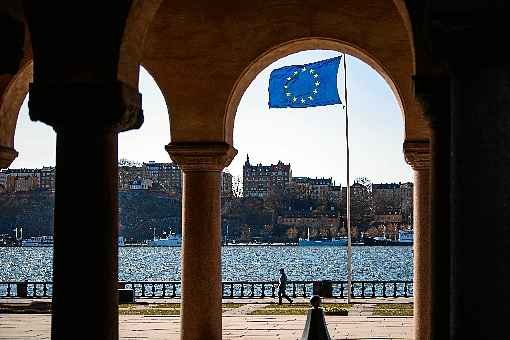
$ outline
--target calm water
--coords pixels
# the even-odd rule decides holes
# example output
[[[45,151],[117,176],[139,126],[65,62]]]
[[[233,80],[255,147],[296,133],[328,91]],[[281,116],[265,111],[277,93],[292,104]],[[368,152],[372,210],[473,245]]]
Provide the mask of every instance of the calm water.
[[[265,281],[278,279],[278,268],[285,267],[289,280],[318,280],[322,279],[339,280],[346,280],[346,247],[309,247],[287,246],[231,246],[222,248],[223,281]],[[180,281],[181,266],[180,261],[180,248],[122,247],[119,251],[119,279],[123,281]],[[369,247],[355,246],[353,250],[353,280],[413,280],[413,250],[411,246]],[[27,248],[17,247],[15,248],[0,248],[0,281],[52,281],[52,248]]]

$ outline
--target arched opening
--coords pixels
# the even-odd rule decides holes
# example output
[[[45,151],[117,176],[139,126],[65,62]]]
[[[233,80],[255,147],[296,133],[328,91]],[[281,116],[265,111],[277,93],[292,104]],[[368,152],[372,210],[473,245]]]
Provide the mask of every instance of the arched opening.
[[[398,243],[398,229],[406,230],[412,226],[412,173],[405,161],[402,150],[405,134],[403,103],[397,87],[381,66],[375,61],[353,47],[323,39],[304,39],[274,49],[252,63],[239,79],[231,95],[226,117],[226,136],[230,135],[239,155],[229,167],[231,174],[242,178],[243,195],[238,210],[249,209],[244,225],[235,226],[229,221],[230,238],[238,237],[237,242],[256,244],[265,243],[264,247],[247,249],[245,255],[242,248],[224,248],[223,252],[230,251],[241,257],[257,256],[257,265],[252,268],[241,260],[223,267],[224,275],[238,275],[238,281],[273,281],[278,278],[277,268],[285,267],[290,281],[295,281],[288,290],[297,299],[313,292],[313,281],[333,280],[333,295],[339,297],[343,293],[340,281],[346,281],[346,247],[295,246],[300,238],[306,238],[308,228],[317,239],[346,236],[340,232],[345,215],[345,201],[341,197],[345,187],[345,114],[340,105],[312,108],[268,109],[268,81],[271,70],[290,65],[301,65],[337,56],[339,51],[347,53],[351,163],[351,192],[352,212],[360,215],[354,225],[359,232],[352,239],[359,246],[353,247],[353,275],[355,296],[361,301],[365,298],[386,294],[383,287],[391,282],[402,281],[398,287],[391,286],[391,296],[411,295],[413,275],[413,245],[393,247]],[[270,193],[272,171],[279,166],[279,161],[289,168],[284,174],[289,184],[284,190],[286,198],[282,199]],[[363,246],[362,232],[371,237],[386,238],[384,246]],[[343,103],[344,73],[342,66],[338,73],[338,89]],[[411,299],[407,299],[402,307],[403,312],[412,315]],[[412,320],[408,319],[404,328],[408,336],[412,336]],[[292,193],[293,187],[309,190],[305,195]],[[326,191],[338,190],[340,186],[340,196],[327,195]],[[271,314],[275,311],[259,309],[255,314]],[[372,179],[371,183],[355,180],[357,176]],[[231,120],[233,110],[236,116],[235,129]],[[316,190],[324,187],[323,198]],[[364,208],[371,215],[362,217]],[[257,294],[262,294],[262,287],[257,287]],[[269,245],[273,242],[288,244]],[[370,281],[380,281],[372,286]],[[258,217],[254,211],[262,212]],[[284,232],[274,232],[283,228]]]
[[[2,212],[0,219],[0,234],[6,234],[17,248],[0,248],[0,252],[9,251],[5,258],[12,258],[14,266],[2,266],[0,273],[0,282],[20,282],[24,280],[42,282],[36,287],[29,285],[29,293],[37,297],[52,297],[52,265],[53,259],[52,244],[55,198],[55,160],[56,134],[51,127],[40,122],[31,121],[28,114],[28,85],[32,78],[32,64],[31,62],[11,81],[0,109],[3,127],[11,127],[2,131],[7,144],[19,152],[19,157],[15,158],[9,168],[0,172],[0,207]],[[121,159],[119,189],[119,234],[129,242],[142,243],[153,236],[147,220],[151,220],[158,225],[158,236],[172,226],[180,233],[180,198],[175,197],[180,190],[180,179],[178,188],[165,186],[165,184],[176,184],[176,180],[160,184],[155,181],[143,190],[138,190],[131,185],[137,176],[124,177],[130,170],[122,171],[122,159],[126,168],[143,167],[153,163],[168,164],[169,158],[164,148],[170,139],[169,117],[165,100],[156,82],[144,68],[140,66],[139,90],[142,94],[145,122],[140,129],[119,134],[119,161]],[[178,248],[170,257],[175,263],[171,266],[161,253],[157,260],[160,265],[154,267],[154,262],[142,261],[147,257],[135,248],[122,248],[119,253],[119,280],[132,282],[153,277],[155,267],[161,271],[157,277],[162,280],[174,280],[180,266]],[[80,195],[80,181],[77,177],[73,191]],[[0,295],[7,294],[8,285],[0,285]],[[83,240],[93,236],[85,234],[79,237]],[[78,166],[87,167],[85,158]]]

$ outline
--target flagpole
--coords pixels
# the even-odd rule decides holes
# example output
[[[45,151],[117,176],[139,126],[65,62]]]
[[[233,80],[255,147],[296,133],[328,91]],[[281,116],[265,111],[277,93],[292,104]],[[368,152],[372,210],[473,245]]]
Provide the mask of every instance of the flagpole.
[[[343,53],[344,79],[344,88],[345,110],[345,116],[346,126],[345,130],[346,134],[346,150],[347,184],[346,200],[347,208],[346,206],[347,214],[347,234],[348,238],[347,253],[347,290],[348,288],[347,297],[347,302],[351,304],[352,278],[352,255],[351,232],[351,223],[350,219],[351,215],[350,206],[350,180],[349,173],[350,169],[349,152],[349,144],[348,121],[348,102],[347,95],[346,62],[346,55],[347,54]]]

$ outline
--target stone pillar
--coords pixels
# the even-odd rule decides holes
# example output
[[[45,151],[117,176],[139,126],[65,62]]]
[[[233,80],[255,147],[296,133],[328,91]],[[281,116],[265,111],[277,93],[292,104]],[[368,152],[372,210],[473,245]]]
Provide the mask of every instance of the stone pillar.
[[[118,182],[117,154],[118,132],[129,127],[126,122],[139,121],[141,98],[137,91],[118,82],[106,83],[92,83],[48,84],[36,82],[30,85],[29,100],[30,117],[52,126],[57,133],[56,156],[56,181],[54,225],[53,294],[51,333],[54,340],[76,338],[77,334],[88,339],[118,340],[118,306],[117,287],[118,277],[117,262],[118,206],[117,188]]]
[[[0,169],[5,169],[9,167],[14,160],[18,155],[17,151],[10,147],[0,145]]]
[[[508,333],[508,322],[510,293],[510,148],[508,144],[510,140],[510,69],[508,58],[498,61],[489,55],[474,66],[466,61],[464,65],[453,67],[452,124],[452,222],[454,230],[452,255],[453,261],[453,282],[452,339],[498,339]]]
[[[432,309],[432,339],[442,339],[447,338],[450,332],[451,294],[451,287],[450,282],[452,277],[451,266],[451,235],[453,231],[451,223],[451,206],[450,201],[451,197],[450,164],[450,107],[448,98],[449,92],[449,80],[444,80],[444,96],[437,96],[433,111],[429,110],[428,114],[431,127],[431,150],[432,158],[431,187],[431,226],[432,262],[431,288],[433,300]]]
[[[414,317],[415,339],[426,340],[431,338],[431,312],[432,306],[431,283],[431,226],[430,205],[431,201],[430,192],[430,146],[428,141],[409,141],[404,143],[404,152],[406,160],[414,170],[413,207],[414,249]]]
[[[453,231],[450,218],[451,206],[450,202],[451,196],[450,166],[451,134],[450,122],[451,118],[450,109],[450,79],[446,77],[417,77],[415,81],[415,93],[422,106],[429,121],[431,130],[430,148],[431,154],[431,171],[430,175],[431,189],[431,218],[430,241],[431,251],[430,268],[430,294],[431,298],[430,323],[430,339],[447,339],[450,333],[451,291],[450,281],[452,277],[451,266],[451,235]]]
[[[221,174],[222,169],[229,164],[237,152],[234,148],[225,143],[171,143],[166,148],[172,159],[179,165],[183,172],[182,234],[183,239],[182,250],[181,339],[192,340],[206,339],[217,340],[222,338],[222,322],[221,259],[221,218],[220,214],[221,202],[220,196]]]

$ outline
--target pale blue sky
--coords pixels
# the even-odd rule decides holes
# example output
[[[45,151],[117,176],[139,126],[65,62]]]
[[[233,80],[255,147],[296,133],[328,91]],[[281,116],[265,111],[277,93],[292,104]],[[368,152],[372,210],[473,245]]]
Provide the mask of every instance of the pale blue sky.
[[[227,170],[234,175],[242,175],[242,166],[248,152],[252,163],[271,164],[280,160],[286,163],[291,163],[294,176],[331,177],[345,186],[345,115],[341,105],[296,109],[269,109],[267,88],[270,72],[275,68],[290,65],[298,65],[333,57],[340,53],[332,51],[303,51],[278,60],[259,74],[249,87],[241,100],[237,113],[234,132],[234,145],[239,153]],[[366,176],[375,183],[412,181],[412,171],[403,159],[402,144],[404,136],[402,115],[395,96],[383,78],[367,64],[353,57],[347,56],[347,75],[351,169],[351,182],[357,177]],[[170,141],[168,114],[163,97],[151,76],[143,68],[140,73],[140,90],[142,94],[145,122],[140,130],[121,133],[119,137],[119,157],[144,162],[151,161],[166,162],[170,160],[163,146]],[[15,147],[20,154],[11,167],[39,167],[55,164],[55,134],[50,127],[29,121],[26,100],[20,112],[15,139]],[[344,72],[341,66],[338,77],[338,88],[343,99]]]

